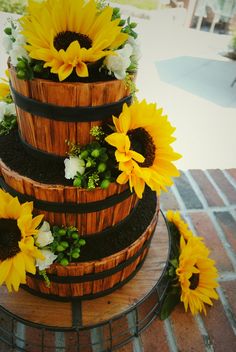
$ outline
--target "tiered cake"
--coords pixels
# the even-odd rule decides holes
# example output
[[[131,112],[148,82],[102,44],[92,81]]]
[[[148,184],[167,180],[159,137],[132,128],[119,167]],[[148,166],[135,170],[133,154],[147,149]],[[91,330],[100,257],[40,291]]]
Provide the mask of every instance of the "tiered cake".
[[[62,296],[81,296],[94,295],[110,289],[125,281],[135,272],[147,253],[147,243],[154,230],[157,219],[156,217],[155,200],[147,217],[150,218],[149,224],[145,223],[146,229],[141,225],[142,231],[137,234],[134,219],[142,218],[143,207],[136,194],[129,191],[128,185],[120,185],[114,182],[106,190],[99,187],[92,191],[72,186],[55,184],[52,179],[50,184],[36,181],[28,175],[22,175],[8,165],[8,161],[2,155],[1,170],[4,181],[3,187],[13,195],[17,195],[21,201],[33,201],[36,214],[44,214],[47,221],[52,225],[64,225],[77,227],[80,234],[84,236],[87,244],[83,249],[84,253],[89,242],[90,247],[96,247],[93,260],[70,264],[65,267],[59,264],[53,264],[48,271],[51,284],[47,287],[42,277],[28,276],[27,284],[32,289],[46,294]],[[50,153],[50,162],[53,167],[54,157],[57,163],[57,156],[66,157],[66,153],[64,140],[71,140],[81,144],[89,141],[91,124],[101,124],[100,120],[96,120],[96,108],[104,121],[102,110],[109,106],[110,111],[108,118],[112,116],[114,109],[121,111],[123,99],[129,94],[123,82],[116,80],[107,82],[91,83],[56,83],[43,80],[23,81],[16,78],[14,70],[10,69],[11,79],[18,115],[19,141],[19,148],[22,148],[26,157],[23,162],[27,165],[37,162],[38,157],[48,159],[46,154]],[[92,122],[67,121],[58,121],[57,117],[62,118],[62,115],[56,115],[49,118],[38,116],[32,111],[28,113],[19,99],[24,92],[29,92],[32,105],[34,100],[55,104],[59,102],[61,97],[68,97],[64,104],[76,106],[78,121],[80,116],[78,106],[82,105],[81,111],[84,112],[83,106],[94,111],[94,117]],[[134,232],[130,240],[124,239],[125,247],[114,253],[113,245],[116,240],[111,237],[117,237],[117,241],[122,241],[123,236],[119,236],[124,232]],[[102,247],[110,247],[103,243],[111,241],[110,252],[108,248],[104,258]],[[147,191],[146,202],[154,195]],[[97,258],[96,252],[102,256]],[[84,91],[89,92],[86,96]],[[85,95],[84,101],[80,102]],[[70,95],[74,99],[69,99]],[[56,110],[59,106],[54,106]],[[86,258],[86,252],[83,257]],[[115,106],[111,108],[111,104]]]
[[[157,221],[158,207],[156,192],[171,184],[170,177],[178,173],[170,161],[178,158],[169,145],[174,139],[170,136],[174,130],[154,104],[136,103],[136,107],[132,110],[131,85],[127,85],[127,79],[120,77],[120,70],[111,70],[111,65],[104,69],[104,61],[97,69],[95,61],[113,56],[121,58],[123,65],[127,58],[123,56],[128,30],[122,31],[121,19],[111,19],[112,10],[108,7],[101,8],[101,2],[81,1],[77,4],[85,17],[90,14],[91,20],[87,18],[88,25],[80,26],[77,33],[72,17],[76,1],[67,1],[64,18],[67,23],[65,29],[61,28],[64,23],[56,23],[55,14],[65,2],[47,0],[40,3],[31,1],[28,15],[24,17],[21,23],[27,44],[26,49],[31,61],[23,56],[15,64],[12,56],[9,65],[11,93],[16,106],[18,129],[0,137],[0,154],[1,186],[13,196],[17,196],[21,202],[33,201],[35,214],[42,214],[51,227],[56,226],[62,229],[75,226],[81,239],[85,239],[86,244],[82,247],[79,257],[64,265],[56,261],[47,268],[47,277],[49,285],[39,273],[35,275],[28,273],[25,287],[32,292],[50,298],[66,299],[81,298],[93,298],[110,292],[131,279],[140,268],[147,254]],[[117,171],[122,172],[117,179],[110,179],[106,186],[98,185],[91,191],[64,178],[64,159],[68,157],[68,145],[76,145],[82,148],[95,140],[90,133],[91,129],[97,126],[106,128],[112,124],[112,116],[116,116],[111,136],[107,134],[107,142],[114,150]],[[102,38],[97,55],[93,52],[90,61],[88,53],[99,32],[101,24],[106,25],[105,16],[109,16],[108,36],[115,37],[106,39],[108,44],[104,49]],[[47,21],[53,7],[52,27],[56,32],[53,43],[49,37],[49,48],[40,48],[47,45],[47,24],[42,34],[43,21]],[[124,123],[124,116],[135,116],[136,111],[137,121]],[[38,75],[38,67],[43,61],[45,67]],[[29,69],[34,71],[34,77],[28,77]],[[65,40],[64,46],[60,47],[63,35]],[[123,137],[124,145],[117,145]],[[104,35],[104,29],[100,30],[100,36]],[[50,75],[45,80],[44,76],[45,72]],[[105,49],[114,53],[105,54]],[[127,68],[131,68],[131,61],[128,62]],[[86,56],[81,49],[87,50]],[[92,13],[99,7],[98,13]],[[124,38],[118,38],[122,33]],[[76,53],[73,59],[73,49]],[[66,58],[67,52],[70,58]],[[101,74],[103,68],[105,73]]]

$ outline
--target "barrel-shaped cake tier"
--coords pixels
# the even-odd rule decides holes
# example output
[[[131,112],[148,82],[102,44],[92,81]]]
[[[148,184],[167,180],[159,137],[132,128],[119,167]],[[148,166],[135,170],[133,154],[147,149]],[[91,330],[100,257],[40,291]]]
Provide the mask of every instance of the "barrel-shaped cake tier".
[[[158,207],[156,203],[155,209],[152,209],[152,217],[150,222],[143,232],[133,243],[121,250],[111,255],[100,259],[81,262],[76,263],[72,263],[65,267],[58,264],[54,264],[47,270],[47,274],[50,281],[50,286],[47,286],[42,276],[28,274],[25,289],[34,294],[51,299],[68,300],[77,298],[86,299],[90,299],[102,296],[110,293],[123,285],[131,279],[138,271],[141,267],[147,255],[158,219]],[[130,219],[120,227],[118,231],[122,232],[128,226],[132,226],[133,219]],[[134,224],[133,232],[137,231]],[[102,240],[98,246],[102,247]],[[144,211],[140,207],[139,212]],[[159,234],[155,232],[155,237]],[[136,214],[137,217],[142,214]],[[84,249],[86,252],[86,244]]]
[[[49,184],[38,182],[28,177],[22,175],[8,167],[4,162],[0,160],[0,168],[2,176],[1,181],[2,187],[7,191],[14,196],[18,196],[19,200],[23,202],[28,201],[34,201],[34,214],[44,214],[44,218],[52,225],[76,226],[81,235],[87,235],[97,233],[117,224],[126,218],[132,211],[138,203],[138,199],[135,193],[131,193],[128,185],[120,185],[116,183],[111,183],[107,189],[103,189],[98,187],[90,191],[83,189],[65,185]]]
[[[91,83],[77,82],[56,82],[43,79],[23,80],[17,78],[14,68],[9,67],[12,94],[16,106],[18,126],[22,142],[31,149],[40,152],[44,152],[60,156],[65,156],[68,151],[68,146],[66,141],[82,146],[88,144],[92,139],[90,132],[91,128],[95,126],[101,126],[106,122],[111,121],[113,115],[118,116],[122,109],[124,103],[131,104],[131,98],[127,86],[124,80],[111,80]]]

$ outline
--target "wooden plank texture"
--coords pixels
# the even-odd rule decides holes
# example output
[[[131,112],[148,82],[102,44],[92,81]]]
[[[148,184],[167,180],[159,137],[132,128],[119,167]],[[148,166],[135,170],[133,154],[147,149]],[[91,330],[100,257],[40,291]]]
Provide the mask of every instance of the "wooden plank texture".
[[[110,319],[133,307],[138,301],[144,299],[157,282],[161,276],[168,257],[169,241],[166,227],[164,225],[162,217],[159,217],[159,220],[146,261],[141,269],[134,278],[121,288],[109,295],[96,299],[82,302],[82,325],[84,326],[97,324]],[[21,288],[18,293],[8,293],[6,287],[2,286],[0,289],[0,306],[23,319],[36,323],[57,327],[72,327],[72,320],[71,303],[58,302],[37,297],[26,292]]]

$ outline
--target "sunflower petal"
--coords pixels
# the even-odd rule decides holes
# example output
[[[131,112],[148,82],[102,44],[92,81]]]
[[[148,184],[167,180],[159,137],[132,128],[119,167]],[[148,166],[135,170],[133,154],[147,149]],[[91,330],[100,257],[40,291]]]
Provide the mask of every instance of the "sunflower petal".
[[[5,260],[0,263],[0,285],[2,285],[5,281],[11,269],[12,262],[8,259]]]

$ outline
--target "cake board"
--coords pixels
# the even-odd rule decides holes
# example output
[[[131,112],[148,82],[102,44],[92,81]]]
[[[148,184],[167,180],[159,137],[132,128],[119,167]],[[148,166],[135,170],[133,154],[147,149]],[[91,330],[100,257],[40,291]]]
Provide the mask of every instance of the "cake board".
[[[17,293],[8,294],[6,287],[0,287],[0,340],[15,351],[34,352],[50,352],[54,351],[69,352],[108,352],[117,350],[139,335],[158,316],[168,283],[168,279],[165,274],[167,270],[171,244],[170,234],[163,213],[159,212],[159,219],[146,260],[136,275],[122,287],[105,296],[91,300],[75,300],[71,302],[61,302],[50,300],[35,296],[22,289]]]

